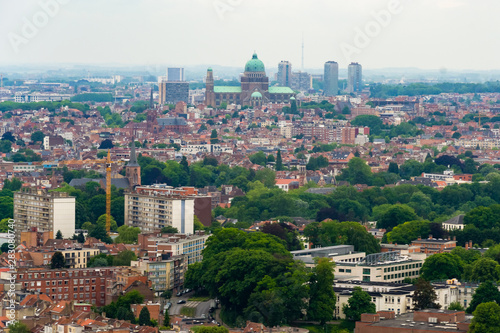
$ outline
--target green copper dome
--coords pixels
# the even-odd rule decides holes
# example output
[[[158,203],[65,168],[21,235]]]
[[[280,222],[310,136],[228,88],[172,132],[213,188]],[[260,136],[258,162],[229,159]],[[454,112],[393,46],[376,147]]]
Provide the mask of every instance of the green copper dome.
[[[251,94],[251,98],[262,98],[262,94],[260,92],[256,91]]]
[[[256,53],[254,53],[251,60],[248,61],[245,66],[245,72],[265,72],[265,68],[263,62],[260,60],[258,58]]]

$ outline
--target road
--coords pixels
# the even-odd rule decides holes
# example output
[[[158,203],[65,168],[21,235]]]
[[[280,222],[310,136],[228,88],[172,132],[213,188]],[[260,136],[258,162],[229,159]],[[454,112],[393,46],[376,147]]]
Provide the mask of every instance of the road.
[[[190,292],[179,297],[173,296],[169,301],[173,304],[169,310],[169,315],[179,315],[181,310],[184,306],[192,307],[196,308],[196,317],[201,317],[204,313],[208,318],[208,311],[210,307],[214,302],[210,300],[205,302],[193,301],[188,301],[189,298],[194,296],[194,292]],[[187,302],[183,304],[176,304],[180,300],[184,300]]]

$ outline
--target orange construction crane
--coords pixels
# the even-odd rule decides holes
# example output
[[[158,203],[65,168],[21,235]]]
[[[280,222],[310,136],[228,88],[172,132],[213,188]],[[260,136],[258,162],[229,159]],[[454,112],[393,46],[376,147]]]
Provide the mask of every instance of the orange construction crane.
[[[106,230],[108,234],[110,233],[111,213],[110,208],[111,210],[111,166],[110,149],[108,149],[108,151],[106,163]]]

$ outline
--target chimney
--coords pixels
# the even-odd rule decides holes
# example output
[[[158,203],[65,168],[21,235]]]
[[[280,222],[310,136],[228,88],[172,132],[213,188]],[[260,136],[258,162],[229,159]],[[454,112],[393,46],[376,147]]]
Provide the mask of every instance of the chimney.
[[[465,244],[465,249],[468,250],[469,248],[469,244],[467,241]]]
[[[473,247],[473,243],[471,239],[469,242],[469,248],[472,248]]]
[[[432,234],[429,234],[429,239],[433,239],[433,238]]]
[[[453,236],[453,241],[456,241],[456,236]]]
[[[421,236],[418,236],[418,240],[421,241]]]

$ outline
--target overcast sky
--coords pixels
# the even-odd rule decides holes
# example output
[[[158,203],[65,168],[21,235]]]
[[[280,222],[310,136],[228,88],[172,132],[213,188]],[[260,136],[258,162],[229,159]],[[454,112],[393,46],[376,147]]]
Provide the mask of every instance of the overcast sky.
[[[305,68],[321,68],[326,60],[335,60],[344,69],[350,61],[359,61],[364,68],[413,67],[428,69],[470,69],[477,70],[500,69],[498,62],[500,27],[498,20],[500,1],[495,0],[248,0],[6,0],[0,0],[0,64],[77,63],[193,66],[191,65],[214,65],[243,66],[255,50],[268,67],[276,67],[279,60],[290,60],[295,70],[300,68],[302,35],[304,40]],[[56,8],[52,5],[43,11],[41,3],[65,3]],[[390,16],[380,15],[383,24],[377,22],[374,13],[390,13]],[[364,37],[362,31],[369,31],[369,36]]]

